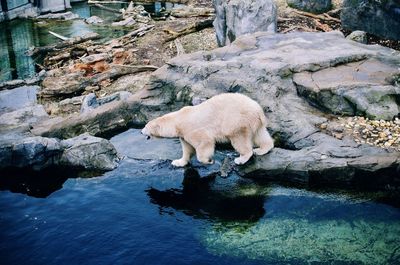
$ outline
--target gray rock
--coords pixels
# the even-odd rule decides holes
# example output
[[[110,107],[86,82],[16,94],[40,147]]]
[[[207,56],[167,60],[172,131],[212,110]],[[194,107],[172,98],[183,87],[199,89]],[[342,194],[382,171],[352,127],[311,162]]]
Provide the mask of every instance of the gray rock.
[[[84,134],[79,136],[69,139],[61,141],[61,145],[63,149],[63,152],[60,158],[60,165],[69,166],[73,165],[74,167],[83,168],[87,170],[111,170],[117,167],[119,159],[117,152],[113,145],[107,140],[89,135],[90,134]]]
[[[111,142],[115,147],[118,152],[130,158],[135,159],[141,159],[168,160],[176,159],[180,158],[182,153],[181,149],[181,145],[178,139],[151,138],[147,140],[145,136],[141,134],[140,130],[130,129],[125,132],[118,135],[110,139]]]
[[[24,107],[14,111],[4,113],[4,114],[0,115],[0,124],[3,128],[1,129],[3,129],[8,126],[12,127],[15,126],[22,126],[31,124],[48,118],[48,115],[44,109],[45,108],[41,105],[33,105],[35,106],[30,106]]]
[[[35,170],[39,170],[48,167],[58,160],[58,157],[61,153],[60,142],[56,139],[40,137],[26,137],[22,138],[18,137],[15,139],[11,139],[3,140],[4,135],[0,141],[0,169],[11,168],[32,168]]]
[[[84,77],[82,73],[76,72],[78,73],[63,73],[63,71],[55,70],[55,74],[50,74],[46,77],[44,79],[42,83],[42,88],[38,95],[44,98],[65,98],[73,96],[79,94],[84,91],[85,87],[90,83],[88,79]]]
[[[363,31],[357,30],[355,31],[354,31],[346,37],[347,39],[355,41],[360,43],[367,44],[367,33]]]
[[[101,98],[96,98],[96,95],[93,93],[88,94],[84,99],[81,108],[80,112],[81,114],[89,112],[98,107],[105,104],[115,101],[125,100],[129,98],[132,94],[132,93],[124,91],[120,91],[112,94],[108,96]]]
[[[0,91],[0,113],[8,112],[20,109],[21,108],[35,105],[37,102],[37,93],[40,87],[36,86],[23,86],[10,90]]]
[[[396,0],[379,1],[371,0],[344,0],[342,8],[341,16],[342,28],[349,30],[361,30],[375,35],[384,38],[396,40],[400,40],[400,3]]]
[[[67,167],[73,169],[98,170],[104,171],[113,169],[117,167],[119,159],[117,152],[111,143],[107,140],[87,135],[83,135],[63,141],[53,138],[49,138],[37,136],[27,136],[19,135],[15,134],[2,135],[0,139],[0,169],[15,168],[23,169],[27,168],[35,170],[42,170],[49,167]]]
[[[318,14],[326,12],[330,10],[332,5],[331,0],[288,0],[286,1],[288,5],[288,6],[301,10],[312,13]]]
[[[99,105],[97,101],[96,95],[93,93],[89,93],[91,94],[86,95],[83,100],[80,111],[80,113],[85,113],[90,111],[95,108],[99,106]]]
[[[87,24],[91,24],[96,25],[103,24],[104,22],[104,20],[99,17],[95,16],[90,16],[92,17],[87,18],[84,20]]]
[[[400,96],[400,88],[391,84],[392,77],[399,74],[398,62],[394,61],[383,61],[374,58],[330,68],[315,72],[307,72],[295,74],[293,79],[298,91],[299,95],[303,96],[313,104],[331,113],[349,115],[362,115],[374,119],[379,119],[390,120],[399,113],[399,107],[396,99]]]
[[[276,32],[277,22],[277,7],[274,1],[270,0],[263,0],[265,1],[257,0],[246,1],[240,0],[233,0],[229,1],[225,0],[214,0],[213,4],[216,11],[216,17],[213,24],[216,31],[218,45],[223,46],[227,45],[233,41],[239,36],[250,33],[258,32],[259,31]]]

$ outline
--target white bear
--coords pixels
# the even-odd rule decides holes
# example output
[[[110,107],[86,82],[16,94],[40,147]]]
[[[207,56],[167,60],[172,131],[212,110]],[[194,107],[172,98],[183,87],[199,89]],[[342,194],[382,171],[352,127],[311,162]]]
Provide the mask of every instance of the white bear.
[[[188,106],[155,119],[147,123],[141,133],[148,136],[173,138],[179,136],[183,153],[182,158],[172,161],[172,165],[178,167],[182,167],[188,164],[193,154],[196,153],[198,160],[205,164],[211,164],[215,161],[212,160],[216,143],[223,143],[230,142],[233,147],[241,156],[235,158],[234,162],[239,165],[246,163],[251,157],[253,153],[257,155],[263,155],[269,152],[274,146],[273,141],[266,129],[266,118],[260,105],[256,102],[243,94],[233,93],[224,93],[213,97],[196,106]],[[253,151],[253,146],[257,147]]]

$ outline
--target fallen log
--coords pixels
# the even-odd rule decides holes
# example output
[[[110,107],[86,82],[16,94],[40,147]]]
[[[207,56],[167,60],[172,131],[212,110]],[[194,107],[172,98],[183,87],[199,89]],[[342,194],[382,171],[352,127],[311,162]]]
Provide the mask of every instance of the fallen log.
[[[330,16],[329,14],[325,13],[318,15],[311,13],[294,9],[293,8],[293,12],[299,15],[309,17],[326,21],[332,21],[340,23],[341,22],[340,19],[335,18]]]
[[[316,28],[317,28],[325,32],[328,32],[333,30],[329,25],[322,23],[317,19],[313,19],[313,23],[315,24]]]
[[[163,30],[165,31],[172,35],[171,37],[167,37],[164,42],[166,43],[167,42],[174,40],[179,37],[192,33],[200,31],[206,28],[213,27],[213,23],[214,19],[205,19],[207,20],[198,21],[187,27],[177,32],[175,32],[171,30]]]
[[[88,33],[87,35],[75,37],[56,44],[40,47],[35,47],[30,49],[25,53],[29,56],[33,56],[39,54],[47,54],[48,52],[55,51],[71,46],[77,44],[88,41],[89,40],[99,39],[100,35],[96,33]]]
[[[215,11],[214,8],[210,8],[192,7],[186,7],[182,8],[175,8],[171,10],[170,15],[174,17],[180,18],[195,17],[204,17],[213,16],[215,15]]]
[[[158,67],[149,65],[136,65],[132,66],[124,65],[110,64],[106,71],[89,76],[84,76],[84,74],[77,72],[66,74],[59,76],[50,76],[45,78],[42,83],[42,88],[38,95],[43,101],[51,98],[55,98],[59,99],[64,98],[81,95],[84,92],[86,87],[91,86],[98,86],[102,81],[113,80],[125,75],[148,71],[154,71],[158,69]],[[90,70],[88,69],[84,69],[85,65],[80,65],[80,69],[85,70]],[[90,65],[86,65],[90,68]]]
[[[148,71],[154,71],[158,69],[158,67],[150,65],[138,65],[132,66],[126,65],[110,64],[110,68],[108,71],[94,75],[91,77],[89,81],[91,85],[95,85],[99,83],[104,80],[110,79],[113,80],[120,77],[124,75],[131,74]]]
[[[300,30],[304,32],[315,32],[315,30],[311,29],[310,28],[298,25],[296,25],[281,31],[280,33],[282,33],[282,34],[290,32],[296,30]]]

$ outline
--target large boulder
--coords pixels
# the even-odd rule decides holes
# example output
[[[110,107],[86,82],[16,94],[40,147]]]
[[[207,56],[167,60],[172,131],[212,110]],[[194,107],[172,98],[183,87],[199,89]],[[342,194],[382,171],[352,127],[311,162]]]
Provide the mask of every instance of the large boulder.
[[[323,13],[330,10],[332,5],[332,4],[331,0],[287,0],[287,3],[290,7],[309,12],[317,14],[322,13]]]
[[[108,140],[92,136],[88,134],[82,134],[82,135],[69,139],[60,142],[63,151],[59,162],[61,165],[72,166],[89,170],[111,170],[117,168],[119,159],[115,148]]]
[[[276,32],[277,22],[277,7],[275,1],[271,0],[251,0],[247,1],[239,0],[233,0],[229,1],[225,0],[214,0],[213,2],[216,12],[216,17],[213,24],[216,31],[218,45],[223,46],[227,45],[243,34],[252,33],[260,31]]]
[[[362,30],[380,37],[396,40],[400,40],[400,2],[397,0],[387,0],[383,1],[369,0],[344,0],[341,16],[342,27],[351,31],[358,30]]]

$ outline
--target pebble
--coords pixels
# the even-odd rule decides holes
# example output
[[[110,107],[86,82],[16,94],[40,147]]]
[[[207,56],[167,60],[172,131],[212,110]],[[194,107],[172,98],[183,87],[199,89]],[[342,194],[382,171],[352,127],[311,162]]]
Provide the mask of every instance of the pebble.
[[[352,135],[357,143],[365,143],[370,144],[384,148],[393,148],[400,151],[400,119],[396,117],[393,121],[377,120],[370,120],[367,118],[357,116],[353,117],[344,118],[338,117],[338,123],[345,129],[344,134],[348,135]],[[343,138],[343,134],[339,136],[333,133],[333,136],[339,139]]]

